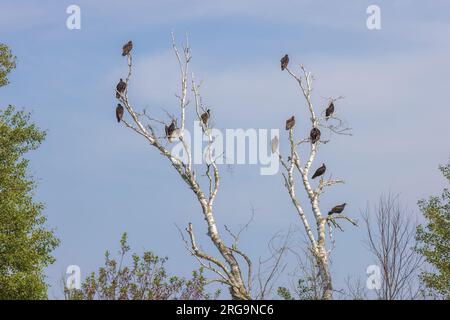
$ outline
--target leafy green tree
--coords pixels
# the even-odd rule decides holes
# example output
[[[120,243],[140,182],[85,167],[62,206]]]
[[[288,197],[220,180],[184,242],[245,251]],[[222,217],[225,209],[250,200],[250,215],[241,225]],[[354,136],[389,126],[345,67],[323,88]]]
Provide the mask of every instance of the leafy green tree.
[[[9,82],[7,78],[8,73],[13,69],[15,68],[16,64],[16,58],[5,44],[0,43],[0,87],[7,85]]]
[[[66,299],[73,300],[161,300],[175,299],[193,300],[217,298],[220,293],[218,290],[214,295],[206,293],[205,289],[206,281],[203,275],[203,270],[193,271],[191,279],[187,279],[168,275],[165,268],[168,257],[162,258],[149,251],[144,252],[141,256],[133,253],[130,266],[124,264],[124,262],[130,250],[127,240],[127,235],[125,232],[121,238],[119,255],[118,259],[112,258],[107,250],[105,254],[105,263],[103,267],[100,267],[97,273],[93,272],[85,279],[81,286],[81,289],[69,289],[65,286],[64,290]]]
[[[312,286],[311,279],[299,279],[296,286],[295,291],[297,297],[294,297],[289,289],[285,287],[278,287],[277,292],[280,297],[285,300],[318,300],[321,298],[316,295],[317,288]]]
[[[29,152],[39,147],[45,137],[45,132],[41,131],[30,119],[30,115],[22,111],[16,111],[13,106],[8,106],[5,110],[0,109],[0,299],[45,299],[47,295],[47,286],[43,272],[44,268],[55,261],[50,252],[59,244],[52,231],[47,230],[45,226],[46,219],[42,214],[43,204],[33,201],[33,193],[36,186],[35,179],[27,172],[29,161],[24,156]],[[7,47],[0,43],[0,86],[8,83],[6,75],[14,66],[14,58]]]
[[[419,201],[419,206],[427,221],[426,226],[420,225],[417,229],[417,233],[416,238],[419,244],[417,250],[424,256],[426,260],[433,268],[432,272],[426,271],[422,272],[421,279],[432,295],[439,298],[450,299],[450,198],[450,192],[446,187],[440,196],[433,196],[426,200]],[[450,181],[450,160],[446,165],[439,168],[449,183]]]

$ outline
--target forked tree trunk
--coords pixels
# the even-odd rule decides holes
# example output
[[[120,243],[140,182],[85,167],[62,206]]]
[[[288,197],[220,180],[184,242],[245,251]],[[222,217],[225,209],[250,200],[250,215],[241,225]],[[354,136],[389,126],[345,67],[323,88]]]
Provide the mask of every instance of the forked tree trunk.
[[[212,212],[212,208],[203,201],[200,202],[206,204],[203,207],[203,211],[206,221],[208,225],[208,235],[223,257],[227,263],[230,267],[230,280],[231,284],[229,288],[230,293],[233,300],[250,300],[251,298],[247,288],[246,288],[239,264],[234,255],[231,249],[224,245],[219,235],[214,218]]]

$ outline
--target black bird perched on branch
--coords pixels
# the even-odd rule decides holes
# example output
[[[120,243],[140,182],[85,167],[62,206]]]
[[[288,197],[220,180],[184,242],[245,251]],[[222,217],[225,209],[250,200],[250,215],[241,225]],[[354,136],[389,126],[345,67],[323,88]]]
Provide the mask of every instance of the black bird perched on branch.
[[[117,92],[116,93],[116,98],[118,98],[118,100],[125,90],[127,85],[126,84],[122,79],[122,77],[116,87]]]
[[[133,47],[133,44],[131,40],[129,41],[124,45],[123,46],[122,48],[123,52],[122,51],[122,56],[124,56],[128,55],[131,51]]]
[[[208,123],[210,116],[210,109],[207,109],[206,112],[204,112],[201,116],[202,123],[206,126]]]
[[[311,129],[310,134],[311,143],[314,144],[318,141],[319,141],[321,134],[320,130],[317,128],[315,127]]]
[[[176,129],[175,122],[176,121],[172,121],[172,122],[168,127],[166,124],[165,129],[166,136],[171,142],[172,135]]]
[[[334,103],[332,102],[331,101],[328,107],[327,106],[325,117],[326,115],[326,120],[327,120],[333,115],[334,111]]]
[[[286,121],[286,130],[289,130],[293,128],[295,124],[295,117],[293,116],[287,120]]]
[[[119,122],[122,120],[124,113],[124,107],[119,103],[116,108],[116,114],[117,122],[121,123]]]
[[[316,179],[315,178],[320,176],[324,174],[326,170],[326,167],[324,163],[323,163],[321,167],[318,168],[315,172],[312,177],[312,179]]]
[[[328,215],[330,215],[334,213],[341,214],[344,209],[346,205],[346,203],[342,203],[344,204],[338,205],[336,206],[331,209],[328,213]]]
[[[285,56],[280,60],[281,64],[281,68],[282,72],[285,68],[287,68],[289,62],[289,58],[287,54],[285,54]]]

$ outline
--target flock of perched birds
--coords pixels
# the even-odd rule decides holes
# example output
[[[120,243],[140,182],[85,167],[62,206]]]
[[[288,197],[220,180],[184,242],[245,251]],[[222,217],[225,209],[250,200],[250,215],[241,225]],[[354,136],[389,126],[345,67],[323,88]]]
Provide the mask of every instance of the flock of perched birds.
[[[121,77],[116,87],[116,98],[120,100],[126,89],[127,85]],[[168,140],[171,141],[172,136],[176,129],[176,121],[173,119],[170,125],[165,125],[165,134]],[[316,144],[320,140],[321,134],[320,130],[314,126],[310,132],[310,140],[312,144]],[[133,48],[133,44],[132,41],[128,41],[122,48],[122,56],[128,56]],[[339,214],[342,213],[347,203],[343,203],[332,208],[328,213],[329,216],[335,213]],[[124,108],[119,102],[116,108],[116,116],[117,122],[121,122],[124,114]],[[335,108],[332,100],[325,111],[325,119],[328,120],[333,115]],[[326,170],[325,163],[313,173],[312,179],[322,176]],[[210,109],[207,109],[200,117],[203,124],[207,126],[210,116]],[[281,65],[281,70],[283,71],[288,67],[289,61],[289,57],[286,53],[280,61]],[[286,120],[286,130],[292,130],[295,125],[295,117],[293,116]]]
[[[123,96],[127,86],[126,82],[121,78],[116,86],[116,98],[119,99]],[[176,121],[173,119],[170,125],[165,125],[165,133],[170,143],[173,134],[176,130]],[[122,48],[122,56],[128,56],[133,48],[133,44],[130,39]],[[116,116],[117,122],[121,122],[124,114],[124,108],[119,102],[116,108]],[[203,113],[202,113],[200,117],[202,122],[205,126],[207,125],[210,117],[210,109],[208,109]]]
[[[119,100],[125,91],[127,86],[126,81],[125,83],[121,77],[116,87],[116,98]],[[133,47],[133,45],[132,41],[128,41],[122,48],[122,56],[125,56],[129,55]],[[116,108],[116,117],[118,123],[122,120],[124,113],[124,108],[119,102]]]
[[[320,139],[321,133],[319,129],[314,126],[310,132],[310,140],[312,144],[317,143]],[[342,213],[347,203],[342,203],[344,204],[337,205],[331,209],[328,213],[329,216],[335,213],[339,214]],[[325,119],[328,120],[334,113],[335,109],[333,101],[331,101],[325,111]],[[286,53],[280,61],[281,65],[281,70],[283,71],[288,68],[289,61],[289,57]],[[312,179],[322,176],[325,172],[326,168],[325,164],[321,164],[323,165],[317,169],[314,173]],[[293,116],[286,120],[286,124],[285,129],[289,131],[295,126],[295,117]]]

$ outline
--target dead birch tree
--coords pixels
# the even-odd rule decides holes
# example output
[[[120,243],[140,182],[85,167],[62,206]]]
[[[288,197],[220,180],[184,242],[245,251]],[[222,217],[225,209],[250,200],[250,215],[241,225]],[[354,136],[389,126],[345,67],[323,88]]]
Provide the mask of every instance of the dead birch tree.
[[[329,265],[329,256],[334,245],[332,231],[334,227],[343,230],[337,220],[345,220],[356,225],[354,220],[341,213],[335,214],[323,215],[320,206],[320,198],[326,188],[345,182],[341,179],[332,179],[330,175],[328,179],[321,178],[315,189],[311,183],[309,174],[312,167],[320,146],[328,142],[320,138],[320,128],[326,129],[333,133],[350,135],[350,128],[345,127],[345,123],[334,115],[334,105],[331,115],[318,114],[314,107],[312,99],[312,87],[313,79],[312,74],[305,69],[303,65],[300,66],[301,76],[297,75],[288,68],[289,59],[286,55],[281,61],[281,66],[298,84],[302,95],[305,99],[311,125],[309,137],[295,138],[293,130],[295,122],[294,117],[290,118],[286,124],[290,149],[289,155],[286,160],[280,154],[279,159],[285,171],[283,175],[286,188],[309,240],[309,249],[313,255],[319,271],[322,288],[322,299],[332,299],[333,288]],[[305,211],[307,206],[299,200],[297,193],[297,175],[309,200],[312,213],[313,220],[309,219]],[[301,156],[298,147],[305,143],[309,143],[309,153],[305,157]],[[335,99],[330,99],[330,105],[335,102],[342,97]],[[312,230],[315,225],[315,234]],[[327,226],[329,235],[327,239]]]
[[[219,190],[220,182],[219,171],[216,160],[220,157],[212,154],[211,147],[214,141],[209,119],[210,114],[203,104],[200,89],[200,85],[196,83],[194,76],[189,70],[189,64],[192,58],[187,37],[180,53],[172,34],[172,46],[179,65],[181,84],[180,92],[177,96],[178,100],[178,116],[171,115],[166,110],[166,120],[157,119],[145,110],[139,113],[129,100],[128,95],[133,67],[131,49],[125,51],[125,45],[123,55],[127,57],[128,67],[128,73],[125,84],[117,87],[116,96],[123,107],[119,104],[118,120],[142,137],[166,159],[192,191],[201,208],[201,212],[206,222],[207,230],[207,235],[219,252],[220,257],[215,257],[203,251],[197,243],[193,225],[189,223],[186,229],[188,237],[183,239],[189,252],[195,257],[204,268],[213,272],[217,276],[207,282],[219,282],[228,286],[233,299],[251,299],[252,264],[248,256],[239,249],[236,241],[230,246],[223,241],[218,229],[213,210],[215,200]],[[203,134],[207,137],[206,156],[206,162],[199,174],[194,170],[190,147],[185,140],[186,116],[189,104],[188,93],[190,89],[194,99],[194,107],[190,110],[203,129]],[[184,157],[180,157],[171,153],[167,145],[178,140],[183,144]],[[244,277],[240,261],[247,267],[247,281]],[[125,109],[128,116],[123,117]]]

